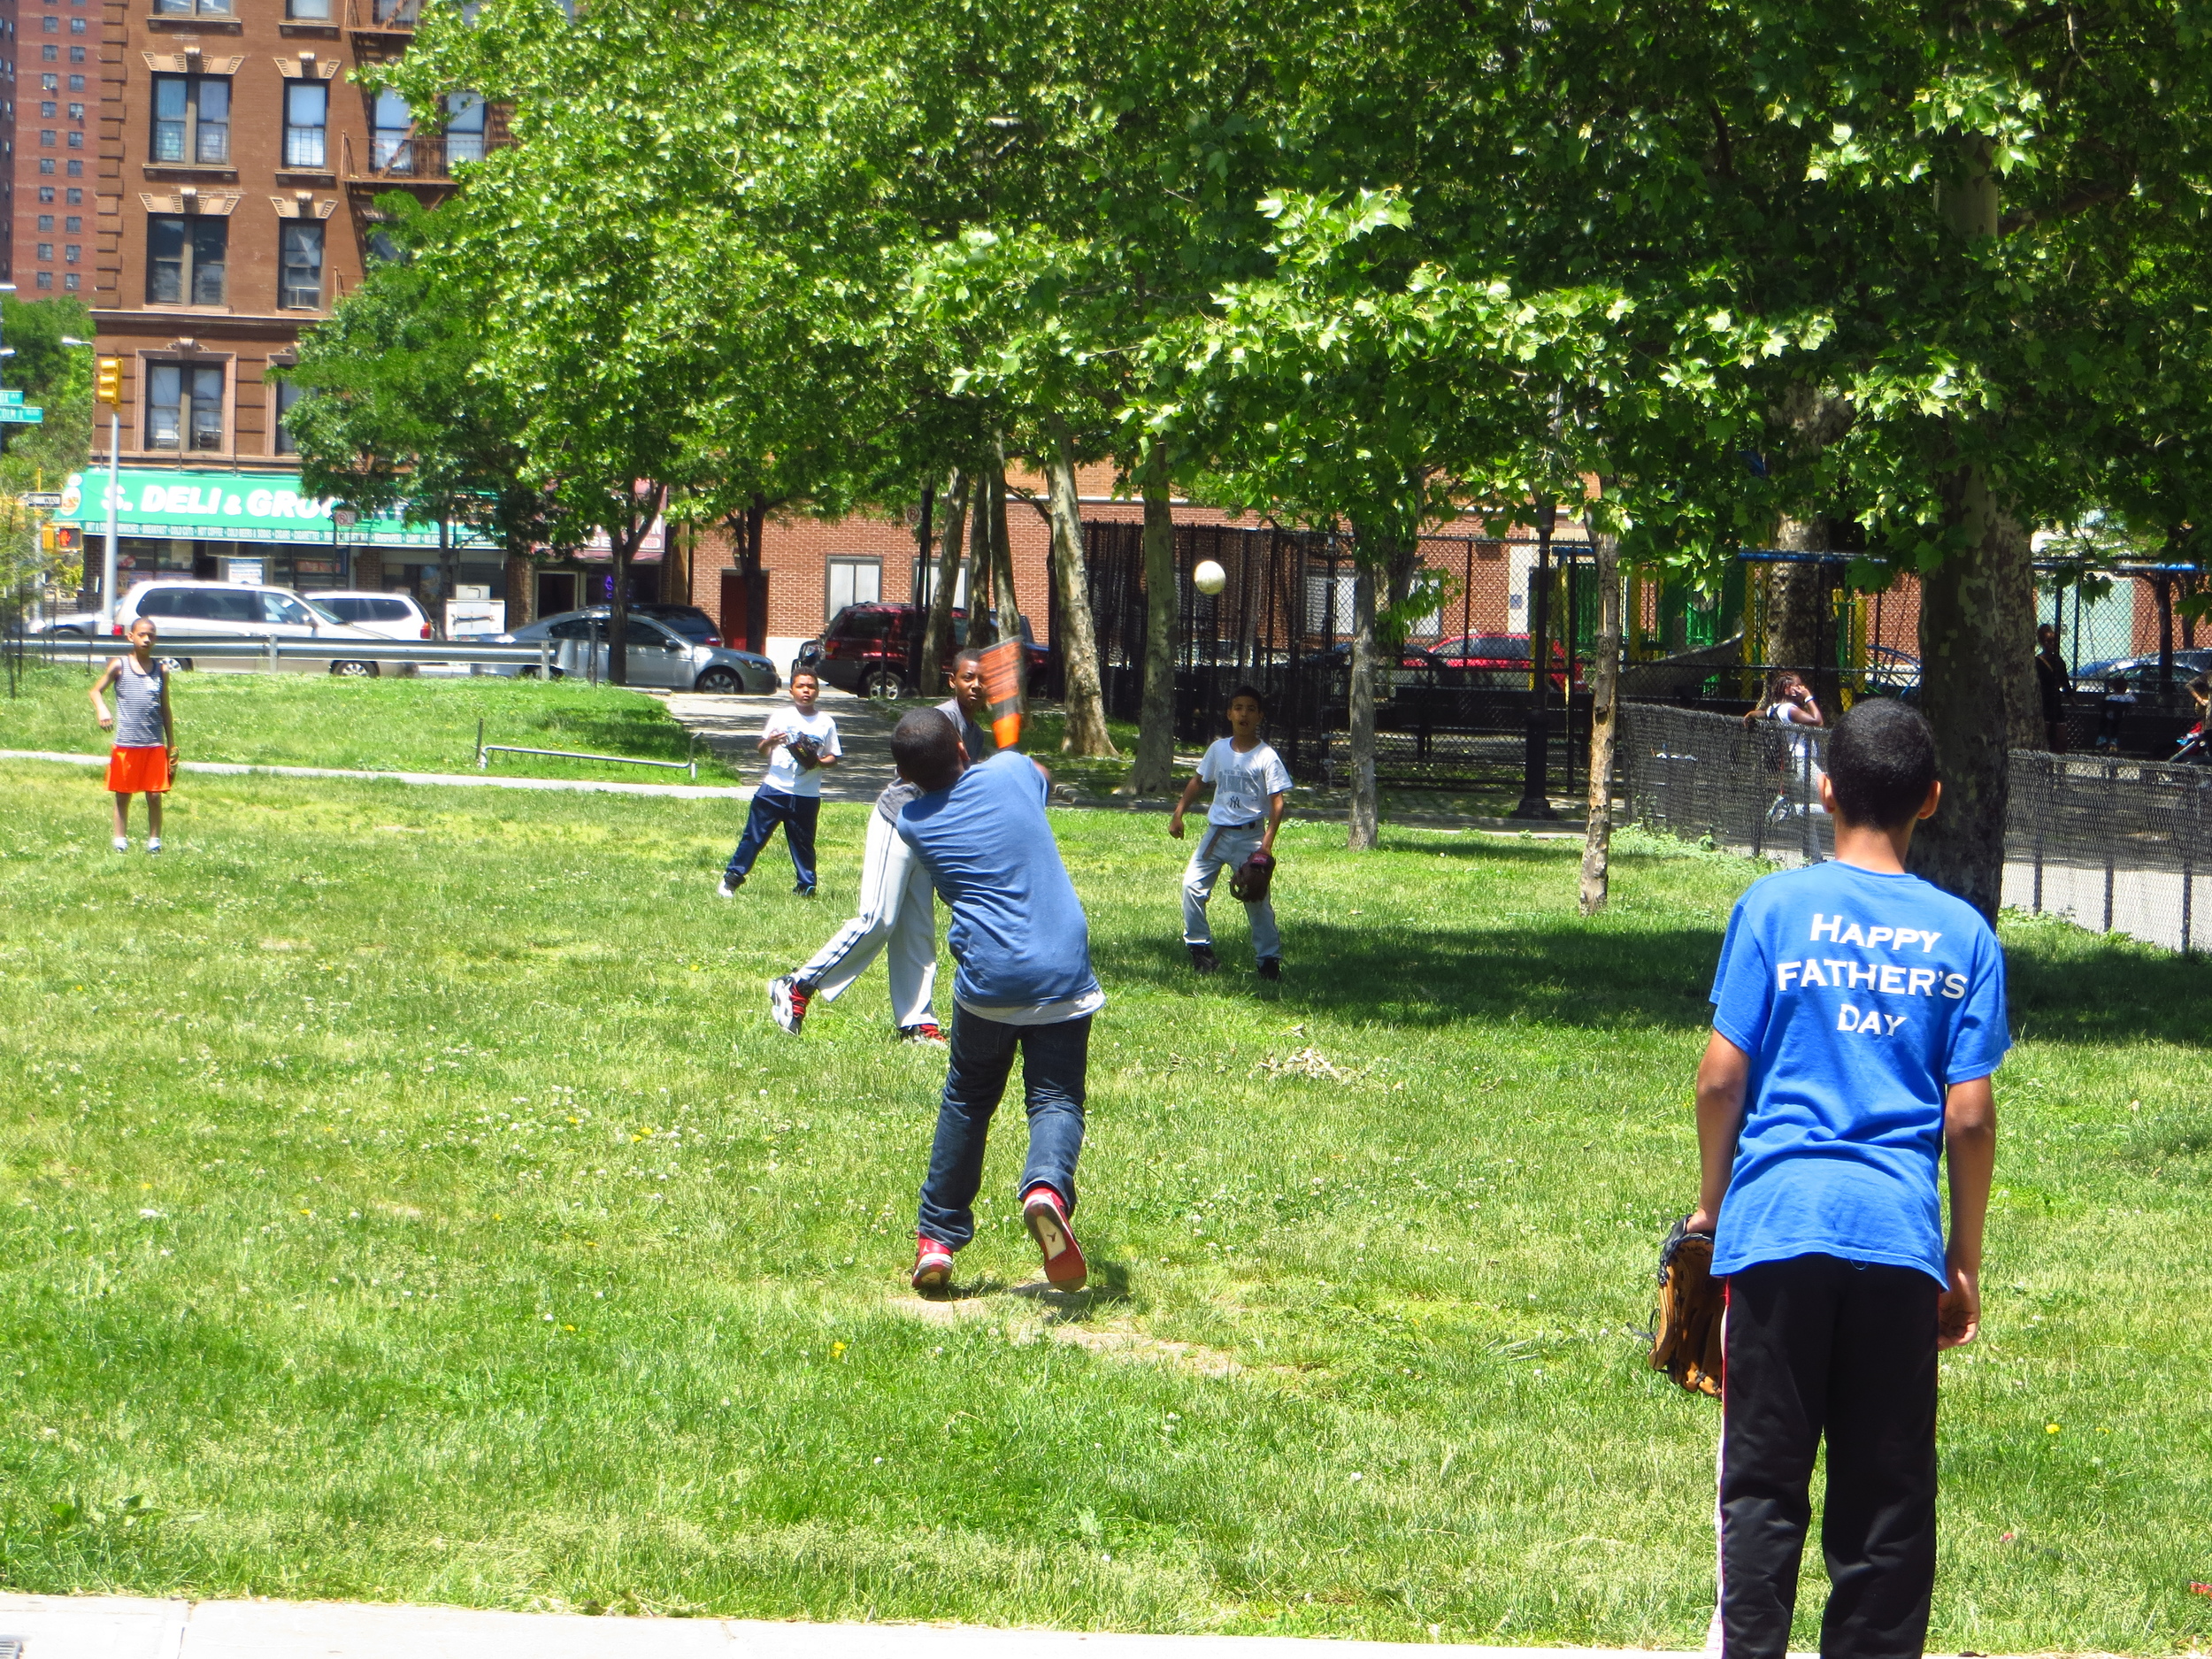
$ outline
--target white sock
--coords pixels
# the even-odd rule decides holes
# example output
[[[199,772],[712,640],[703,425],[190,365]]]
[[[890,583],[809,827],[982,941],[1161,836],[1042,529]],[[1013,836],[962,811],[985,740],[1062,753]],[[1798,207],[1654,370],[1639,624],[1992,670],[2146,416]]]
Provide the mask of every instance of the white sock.
[[[161,851],[163,844],[159,835],[149,836],[146,845],[146,850],[150,853],[157,853]]]
[[[127,836],[118,835],[112,839],[113,849],[118,852],[127,851],[128,842]]]

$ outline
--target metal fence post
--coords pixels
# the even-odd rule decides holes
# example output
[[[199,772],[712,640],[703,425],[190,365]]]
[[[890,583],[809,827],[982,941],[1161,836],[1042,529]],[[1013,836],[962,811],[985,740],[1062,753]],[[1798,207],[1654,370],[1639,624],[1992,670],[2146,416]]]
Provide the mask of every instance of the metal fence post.
[[[2193,910],[2195,853],[2197,842],[2202,833],[2204,815],[2205,779],[2200,777],[2195,781],[2192,795],[2192,810],[2181,833],[2182,849],[2181,949],[2185,956],[2193,952]]]
[[[2046,763],[2047,784],[2041,809],[2036,812],[2033,849],[2032,913],[2039,915],[2042,911],[2047,827],[2056,801],[2062,772],[2062,764],[2056,757],[2049,757]]]
[[[2108,833],[2104,838],[2103,932],[2109,933],[2112,927],[2114,907],[2115,873],[2116,856],[2116,838],[2110,833],[2108,823]],[[2108,800],[2116,787],[2117,763],[2107,761]]]

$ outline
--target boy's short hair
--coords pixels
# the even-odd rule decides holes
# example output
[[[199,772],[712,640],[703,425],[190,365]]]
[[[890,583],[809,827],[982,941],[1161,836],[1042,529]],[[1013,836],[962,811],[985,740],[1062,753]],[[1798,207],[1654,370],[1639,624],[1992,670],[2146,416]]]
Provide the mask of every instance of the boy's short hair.
[[[952,668],[954,672],[969,664],[980,662],[983,653],[981,648],[965,647],[957,651],[952,658]]]
[[[801,678],[805,678],[815,681],[818,687],[820,680],[818,672],[810,668],[800,667],[794,670],[790,677],[790,682],[794,684]]]
[[[1240,697],[1252,699],[1263,717],[1268,710],[1265,696],[1255,687],[1246,683],[1239,687],[1232,692],[1224,705],[1225,709]]]
[[[954,725],[934,707],[910,711],[901,719],[891,738],[892,755],[901,775],[927,793],[950,787],[959,775],[959,736]]]
[[[1840,818],[1855,824],[1893,830],[1916,816],[1938,775],[1932,730],[1918,710],[1892,698],[1867,698],[1857,703],[1835,726],[1828,747],[1827,767]]]

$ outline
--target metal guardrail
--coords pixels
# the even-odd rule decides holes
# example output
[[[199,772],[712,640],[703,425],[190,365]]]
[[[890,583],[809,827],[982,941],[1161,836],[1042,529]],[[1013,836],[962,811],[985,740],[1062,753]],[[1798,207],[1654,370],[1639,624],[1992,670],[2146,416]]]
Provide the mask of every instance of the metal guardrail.
[[[557,665],[554,641],[524,645],[425,641],[245,634],[199,639],[173,634],[159,639],[157,655],[167,660],[261,661],[273,670],[282,661],[343,662],[531,667],[543,676]],[[83,660],[88,664],[125,654],[130,647],[125,639],[93,636],[71,639],[37,638],[19,641],[25,654],[56,662]]]
[[[685,770],[695,781],[696,777],[696,733],[692,734],[693,757],[685,762],[681,762],[501,744],[487,744],[484,741],[485,722],[480,718],[477,744],[477,766],[480,771],[488,770],[488,756],[493,753],[509,753],[611,764],[631,764],[672,770]]]

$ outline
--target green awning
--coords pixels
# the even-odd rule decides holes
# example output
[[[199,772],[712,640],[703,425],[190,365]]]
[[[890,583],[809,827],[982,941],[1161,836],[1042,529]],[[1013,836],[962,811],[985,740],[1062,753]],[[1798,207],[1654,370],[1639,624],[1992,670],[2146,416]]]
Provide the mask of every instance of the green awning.
[[[303,495],[296,474],[124,469],[119,473],[119,529],[122,536],[435,549],[440,542],[437,525],[405,523],[396,513],[362,517],[351,525],[337,525],[333,516],[339,502]],[[56,517],[96,535],[106,529],[109,486],[105,469],[69,475]],[[457,524],[449,534],[456,548],[499,551],[500,543]]]

